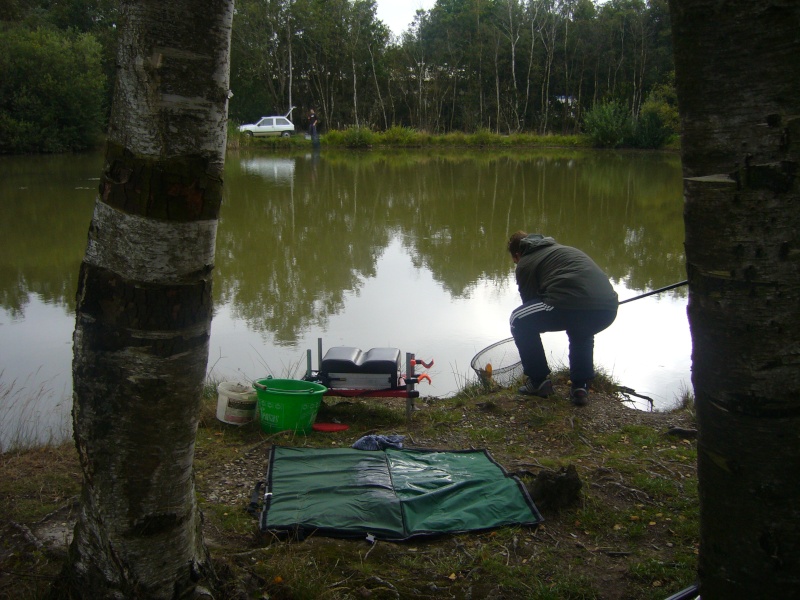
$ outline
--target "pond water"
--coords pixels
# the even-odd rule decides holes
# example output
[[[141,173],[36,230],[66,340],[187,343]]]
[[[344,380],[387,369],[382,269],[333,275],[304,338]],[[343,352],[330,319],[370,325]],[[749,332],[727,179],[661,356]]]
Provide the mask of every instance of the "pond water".
[[[539,231],[588,252],[610,276],[621,300],[685,279],[680,158],[670,153],[623,153],[562,150],[467,152],[322,152],[304,154],[230,153],[226,163],[224,204],[219,226],[214,281],[215,313],[210,344],[209,371],[214,379],[246,382],[263,376],[299,377],[305,372],[307,350],[311,350],[316,369],[319,338],[324,350],[332,346],[395,347],[434,364],[420,389],[422,396],[446,397],[476,378],[469,362],[478,351],[509,336],[508,316],[519,303],[511,262],[504,248],[509,234],[516,230]],[[14,442],[58,440],[70,435],[72,329],[74,325],[74,295],[102,163],[101,154],[46,157],[0,157],[0,231],[0,449]],[[657,410],[667,408],[690,386],[690,345],[685,286],[621,306],[616,323],[596,337],[595,362],[621,384],[653,399]],[[567,340],[562,332],[544,336],[553,367],[566,364]]]

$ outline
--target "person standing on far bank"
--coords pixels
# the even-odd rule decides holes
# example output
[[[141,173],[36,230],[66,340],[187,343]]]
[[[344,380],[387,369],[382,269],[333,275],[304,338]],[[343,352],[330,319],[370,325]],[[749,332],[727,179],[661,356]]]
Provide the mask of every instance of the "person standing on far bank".
[[[569,361],[571,384],[570,399],[577,407],[587,404],[589,383],[595,376],[593,361],[594,335],[610,326],[615,321],[618,305],[618,297],[606,275],[590,257],[576,248],[559,244],[551,237],[519,231],[511,235],[507,248],[516,266],[515,276],[523,304],[512,312],[510,319],[511,332],[519,352],[527,383],[518,389],[521,394],[546,397],[553,393],[553,384],[549,378],[550,372],[540,334],[552,331],[566,331],[569,341]]]
[[[308,132],[313,141],[316,139],[318,134],[317,129],[318,119],[314,110],[315,109],[311,109],[308,116]]]

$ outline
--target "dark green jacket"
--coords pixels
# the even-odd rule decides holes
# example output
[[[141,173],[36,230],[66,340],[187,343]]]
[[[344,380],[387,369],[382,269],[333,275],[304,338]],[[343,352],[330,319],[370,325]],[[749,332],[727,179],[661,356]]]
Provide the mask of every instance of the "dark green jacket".
[[[618,297],[605,274],[592,259],[583,252],[575,248],[558,244],[553,238],[532,234],[522,240],[520,246],[522,255],[516,267],[516,278],[521,298],[524,303],[537,297],[547,304],[557,308],[587,310],[616,310],[618,305]]]

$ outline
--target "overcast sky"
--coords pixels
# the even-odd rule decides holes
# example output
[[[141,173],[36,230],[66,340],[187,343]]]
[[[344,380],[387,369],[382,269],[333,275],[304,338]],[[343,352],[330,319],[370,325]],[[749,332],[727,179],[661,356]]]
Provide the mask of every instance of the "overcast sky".
[[[377,0],[377,18],[387,25],[395,35],[400,35],[403,31],[407,30],[410,23],[412,22],[417,9],[429,10],[434,4],[436,0]]]

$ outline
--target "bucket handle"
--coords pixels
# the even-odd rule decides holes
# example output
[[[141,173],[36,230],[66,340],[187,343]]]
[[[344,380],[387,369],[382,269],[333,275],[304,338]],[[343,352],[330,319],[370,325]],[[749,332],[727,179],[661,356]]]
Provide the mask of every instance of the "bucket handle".
[[[317,391],[313,389],[293,390],[279,390],[275,388],[270,388],[264,385],[257,382],[253,382],[253,385],[256,389],[264,391],[278,391],[283,394],[283,393],[296,394],[312,394]]]

